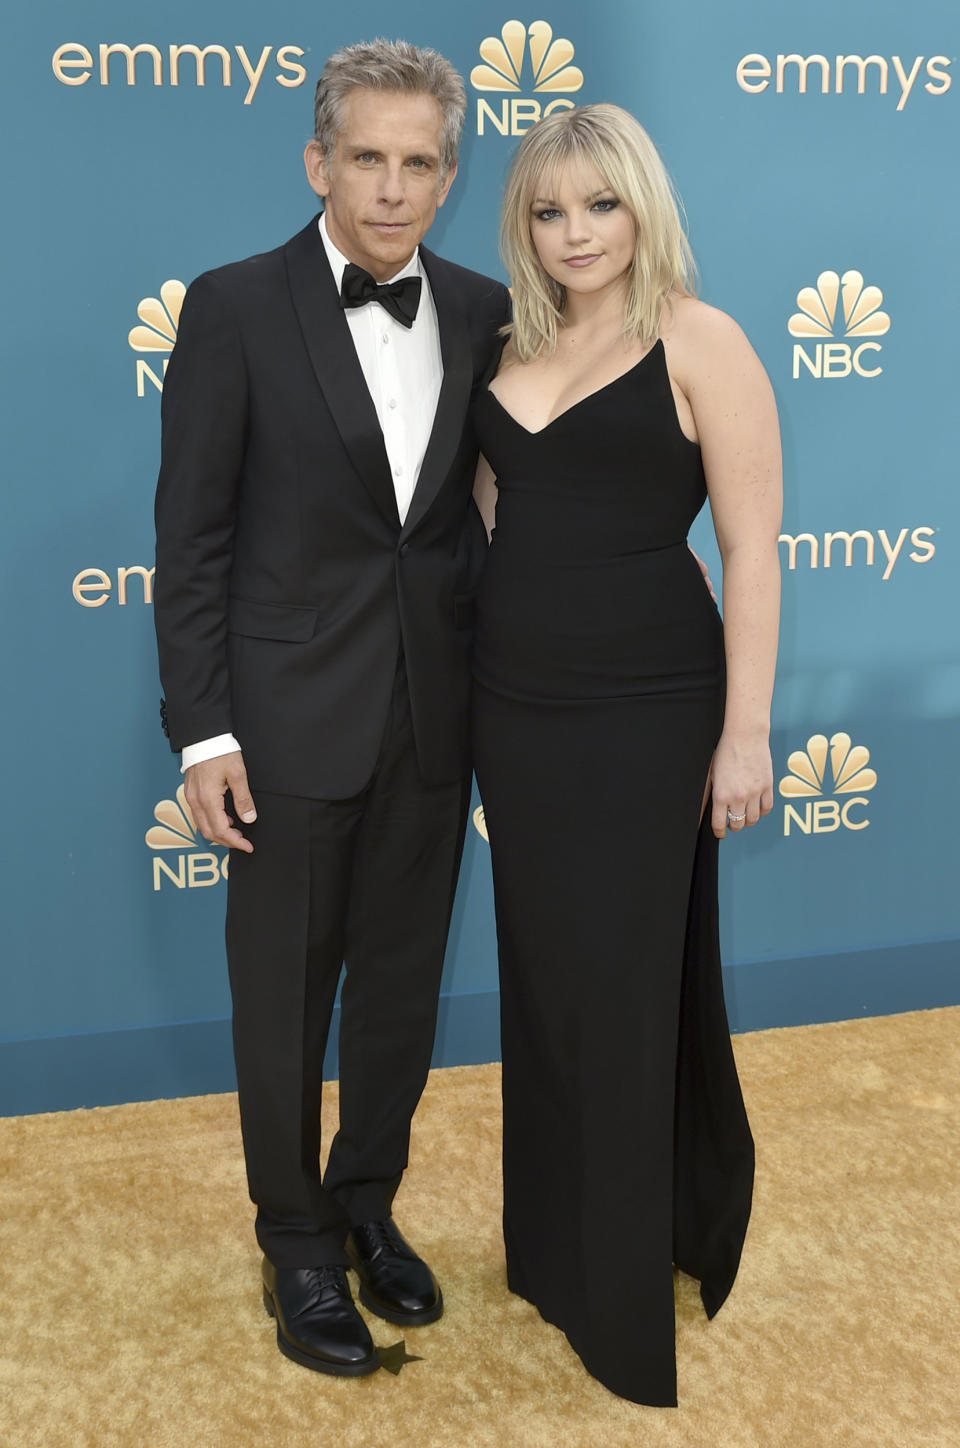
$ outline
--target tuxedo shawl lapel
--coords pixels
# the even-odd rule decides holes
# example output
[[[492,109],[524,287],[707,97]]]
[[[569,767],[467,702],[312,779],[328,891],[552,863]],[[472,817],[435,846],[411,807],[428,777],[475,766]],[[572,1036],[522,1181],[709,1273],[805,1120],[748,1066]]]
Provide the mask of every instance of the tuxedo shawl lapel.
[[[400,528],[396,497],[379,420],[367,386],[319,232],[316,217],[284,249],[290,291],[312,366],[344,445],[359,476],[388,522]]]
[[[441,259],[421,246],[420,258],[426,272],[437,313],[443,376],[433,427],[403,529],[405,534],[410,532],[425,515],[449,472],[462,435],[472,382],[472,362],[466,321],[452,278],[452,271]]]

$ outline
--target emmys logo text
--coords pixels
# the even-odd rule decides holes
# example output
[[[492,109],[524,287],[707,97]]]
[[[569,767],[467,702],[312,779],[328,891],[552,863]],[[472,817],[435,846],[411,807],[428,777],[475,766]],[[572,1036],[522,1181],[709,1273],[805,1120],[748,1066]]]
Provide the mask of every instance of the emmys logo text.
[[[258,55],[248,53],[244,46],[177,44],[162,47],[150,44],[101,43],[92,47],[76,42],[60,44],[53,54],[51,64],[56,79],[66,86],[79,87],[91,81],[101,86],[152,87],[191,85],[203,88],[209,83],[230,89],[236,80],[238,86],[246,86],[243,104],[250,105],[263,79],[272,54],[277,72],[273,77],[276,83],[287,88],[299,87],[306,80],[307,70],[293,57],[302,57],[306,50],[295,45],[263,46]]]
[[[890,316],[880,308],[884,296],[877,286],[865,286],[862,273],[848,269],[841,278],[835,271],[821,271],[815,287],[807,286],[798,292],[796,301],[799,311],[790,317],[787,328],[792,337],[806,339],[793,345],[793,380],[801,377],[801,369],[817,380],[846,378],[854,374],[866,379],[878,377],[883,369],[878,362],[882,344],[873,339],[886,335],[890,327]],[[846,339],[823,341],[816,339],[837,337]]]
[[[915,56],[912,60],[893,55],[889,62],[884,56],[851,54],[832,57],[818,53],[803,56],[796,53],[778,54],[772,59],[760,53],[750,53],[741,57],[736,69],[737,85],[748,94],[758,95],[770,89],[777,95],[787,93],[833,95],[850,94],[860,96],[871,94],[897,96],[896,112],[903,111],[917,83],[921,81],[923,91],[934,97],[942,96],[951,88],[952,78],[948,71],[953,61],[945,55]]]
[[[875,533],[866,529],[825,531],[822,536],[810,532],[780,533],[778,542],[786,548],[785,558],[789,570],[795,570],[800,562],[811,569],[838,567],[849,568],[857,566],[878,567],[882,581],[888,581],[900,560],[907,559],[919,565],[929,562],[937,551],[933,540],[937,529],[927,526],[913,528],[879,529]]]
[[[582,87],[584,79],[582,71],[570,63],[574,56],[574,46],[569,40],[553,36],[552,26],[542,19],[529,25],[517,20],[509,20],[503,25],[500,35],[486,37],[478,48],[483,63],[474,67],[470,76],[471,84],[476,91],[489,93],[498,99],[477,98],[477,135],[484,135],[487,123],[502,136],[523,134],[542,118],[559,109],[572,109],[575,103],[567,97]],[[542,99],[519,96],[524,88]]]
[[[86,568],[77,573],[72,582],[71,591],[75,602],[87,609],[98,609],[114,598],[119,606],[138,601],[143,604],[152,605],[155,567],[135,564],[119,566],[116,570],[116,578],[110,573],[99,567]],[[137,581],[131,585],[131,578]]]
[[[155,824],[145,833],[145,843],[153,852],[153,890],[158,893],[164,885],[181,890],[213,886],[229,878],[229,855],[195,849],[201,840],[181,783],[174,798],[158,801],[154,811]]]
[[[793,827],[805,835],[832,833],[842,828],[859,832],[871,824],[865,813],[869,805],[868,793],[877,785],[877,773],[869,764],[870,752],[862,745],[853,746],[849,733],[837,732],[828,740],[823,734],[815,734],[808,739],[805,749],[794,751],[787,760],[788,773],[779,781],[779,792],[786,800],[798,800],[797,804],[787,803],[784,808],[783,834],[789,836]]]

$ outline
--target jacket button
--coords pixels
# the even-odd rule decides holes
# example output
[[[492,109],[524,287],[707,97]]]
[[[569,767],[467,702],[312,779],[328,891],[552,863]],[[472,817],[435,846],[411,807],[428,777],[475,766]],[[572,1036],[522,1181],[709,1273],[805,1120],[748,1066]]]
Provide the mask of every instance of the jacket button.
[[[399,555],[401,559],[406,557],[409,552],[409,543],[403,543],[399,549]]]

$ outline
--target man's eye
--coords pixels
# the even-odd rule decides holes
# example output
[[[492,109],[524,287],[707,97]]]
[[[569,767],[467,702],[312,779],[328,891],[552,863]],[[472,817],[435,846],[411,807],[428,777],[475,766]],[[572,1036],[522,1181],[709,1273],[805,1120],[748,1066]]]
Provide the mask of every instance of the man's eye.
[[[366,163],[373,161],[374,157],[373,153],[365,152],[358,155],[356,159],[361,162]]]

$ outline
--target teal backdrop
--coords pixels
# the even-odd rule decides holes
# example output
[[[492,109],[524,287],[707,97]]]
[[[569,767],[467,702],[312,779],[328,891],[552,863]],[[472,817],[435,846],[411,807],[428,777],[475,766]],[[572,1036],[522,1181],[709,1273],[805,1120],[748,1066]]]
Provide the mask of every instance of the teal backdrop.
[[[160,391],[183,285],[204,269],[281,243],[315,210],[300,158],[311,127],[313,83],[327,53],[349,40],[395,34],[443,50],[468,78],[469,107],[459,179],[429,238],[436,251],[501,276],[495,232],[503,176],[519,135],[551,106],[609,99],[635,111],[660,147],[684,197],[705,298],[739,319],[769,370],[782,417],[785,469],[783,633],[773,732],[777,806],[761,827],[723,845],[721,887],[727,996],[735,1030],[960,1002],[956,857],[958,708],[956,412],[958,19],[953,0],[806,0],[599,0],[516,9],[505,4],[187,0],[132,6],[119,0],[48,0],[4,18],[4,399],[9,407],[0,570],[5,784],[3,963],[0,969],[0,1112],[24,1112],[232,1088],[224,946],[224,854],[196,836],[176,797],[181,776],[161,734],[151,612],[152,496],[158,461]],[[436,1063],[491,1060],[498,1056],[495,946],[488,845],[471,823],[447,962]],[[702,515],[693,539],[719,572],[709,519]]]

